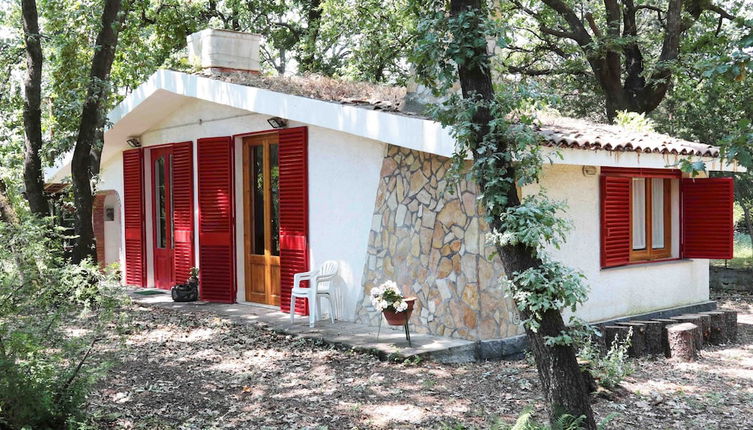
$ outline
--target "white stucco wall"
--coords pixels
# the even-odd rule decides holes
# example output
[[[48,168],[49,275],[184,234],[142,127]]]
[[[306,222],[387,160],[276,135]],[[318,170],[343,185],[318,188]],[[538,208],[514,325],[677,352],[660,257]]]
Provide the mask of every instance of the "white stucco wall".
[[[338,292],[338,318],[353,319],[355,306],[362,293],[361,283],[370,226],[385,144],[372,140],[318,127],[309,126],[309,218],[311,267],[315,268],[326,260],[334,259],[340,263],[340,275],[336,285]],[[152,198],[149,147],[173,142],[193,141],[196,158],[196,140],[205,137],[224,136],[268,130],[267,115],[260,115],[226,106],[198,100],[191,100],[176,109],[165,119],[141,135],[142,146],[145,150],[147,281],[147,285],[153,286],[151,202]],[[243,198],[241,138],[235,142],[236,261],[238,288],[237,301],[244,302],[243,243]],[[115,189],[122,197],[122,156],[111,157],[103,168],[99,189]],[[195,188],[194,200],[195,214],[195,231],[198,231],[198,192]],[[305,125],[291,121],[290,127]]]
[[[121,237],[120,232],[122,228],[122,208],[119,195],[115,194],[108,194],[105,199],[104,203],[105,211],[109,208],[113,208],[113,221],[108,220],[105,214],[104,227],[104,259],[106,266],[120,261],[121,245]]]
[[[572,221],[573,228],[565,244],[558,250],[551,250],[553,256],[567,265],[579,269],[585,274],[590,290],[589,300],[577,311],[580,317],[593,322],[612,318],[706,301],[709,297],[708,283],[709,261],[704,259],[691,259],[633,265],[601,269],[600,262],[599,175],[585,176],[580,165],[554,165],[545,167],[540,184],[552,198],[566,201],[569,207],[566,217]],[[678,183],[673,185],[673,257],[679,254],[679,228],[677,220],[679,216]],[[530,186],[523,190],[524,195],[535,193],[539,186]]]
[[[120,215],[117,225],[117,232],[107,230],[109,222],[105,224],[106,231],[105,232],[106,236],[105,241],[107,245],[110,235],[118,235],[118,240],[117,261],[120,262],[121,277],[125,278],[125,267],[123,263],[125,256],[125,248],[120,245],[125,243],[124,231],[122,227],[122,212],[123,183],[122,156],[115,160],[111,160],[100,167],[100,177],[99,181],[96,185],[96,191],[103,191],[112,190],[117,193],[119,203],[119,207],[116,211],[116,220]],[[107,259],[108,264],[112,262]]]

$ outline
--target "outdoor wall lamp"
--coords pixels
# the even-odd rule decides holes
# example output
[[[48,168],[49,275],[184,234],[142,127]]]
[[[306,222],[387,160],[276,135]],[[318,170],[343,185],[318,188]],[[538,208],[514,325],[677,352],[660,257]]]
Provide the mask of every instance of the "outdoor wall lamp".
[[[278,117],[272,117],[267,120],[271,127],[275,128],[275,129],[287,127],[288,123],[289,122],[285,119]]]
[[[128,145],[133,148],[137,148],[141,147],[141,143],[138,137],[129,137],[127,140]]]

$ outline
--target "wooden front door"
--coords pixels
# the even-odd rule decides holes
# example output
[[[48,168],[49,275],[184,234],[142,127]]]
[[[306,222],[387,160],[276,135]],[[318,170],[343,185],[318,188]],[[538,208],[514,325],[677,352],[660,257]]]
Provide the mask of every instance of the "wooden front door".
[[[174,248],[173,237],[173,204],[172,181],[172,166],[173,162],[172,147],[165,147],[151,150],[152,184],[153,231],[154,278],[155,288],[168,289],[174,285],[175,278],[173,267]]]
[[[280,305],[280,252],[279,219],[279,188],[278,135],[274,133],[244,138],[243,150],[245,246],[245,297],[247,301],[272,305]]]

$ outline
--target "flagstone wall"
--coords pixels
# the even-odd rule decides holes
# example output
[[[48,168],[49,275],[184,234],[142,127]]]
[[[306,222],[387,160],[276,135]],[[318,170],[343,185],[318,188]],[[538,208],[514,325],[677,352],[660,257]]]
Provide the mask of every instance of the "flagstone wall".
[[[372,307],[368,294],[371,288],[387,280],[394,280],[406,295],[417,298],[411,322],[412,331],[471,339],[491,339],[508,337],[519,333],[517,313],[501,287],[500,279],[503,275],[503,268],[498,258],[489,259],[493,247],[485,245],[485,237],[489,229],[477,204],[475,183],[465,178],[451,186],[447,173],[451,165],[450,159],[394,146],[389,146],[382,165],[379,185],[372,222],[363,279],[364,298],[358,305],[356,319],[377,326],[379,314]]]

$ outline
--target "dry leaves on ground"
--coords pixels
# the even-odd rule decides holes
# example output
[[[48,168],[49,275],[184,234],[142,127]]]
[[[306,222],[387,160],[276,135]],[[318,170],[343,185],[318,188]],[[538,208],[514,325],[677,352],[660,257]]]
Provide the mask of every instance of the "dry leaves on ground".
[[[490,428],[497,422],[512,423],[527,405],[534,407],[540,420],[543,408],[535,369],[524,361],[445,365],[428,362],[415,364],[382,362],[372,356],[344,350],[323,343],[280,334],[257,325],[239,325],[203,312],[188,313],[134,305],[132,309],[133,327],[123,346],[114,338],[99,358],[114,357],[115,365],[90,398],[89,410],[96,425],[106,428],[171,429],[250,428],[286,429],[291,428],[363,429],[378,428]],[[623,387],[608,396],[594,399],[594,408],[599,420],[610,418],[606,428],[626,429],[641,428],[690,429],[725,428],[753,428],[753,297],[724,297],[722,305],[740,310],[739,344],[706,348],[697,363],[682,364],[660,359],[643,359],[636,361],[636,372],[622,383]]]

